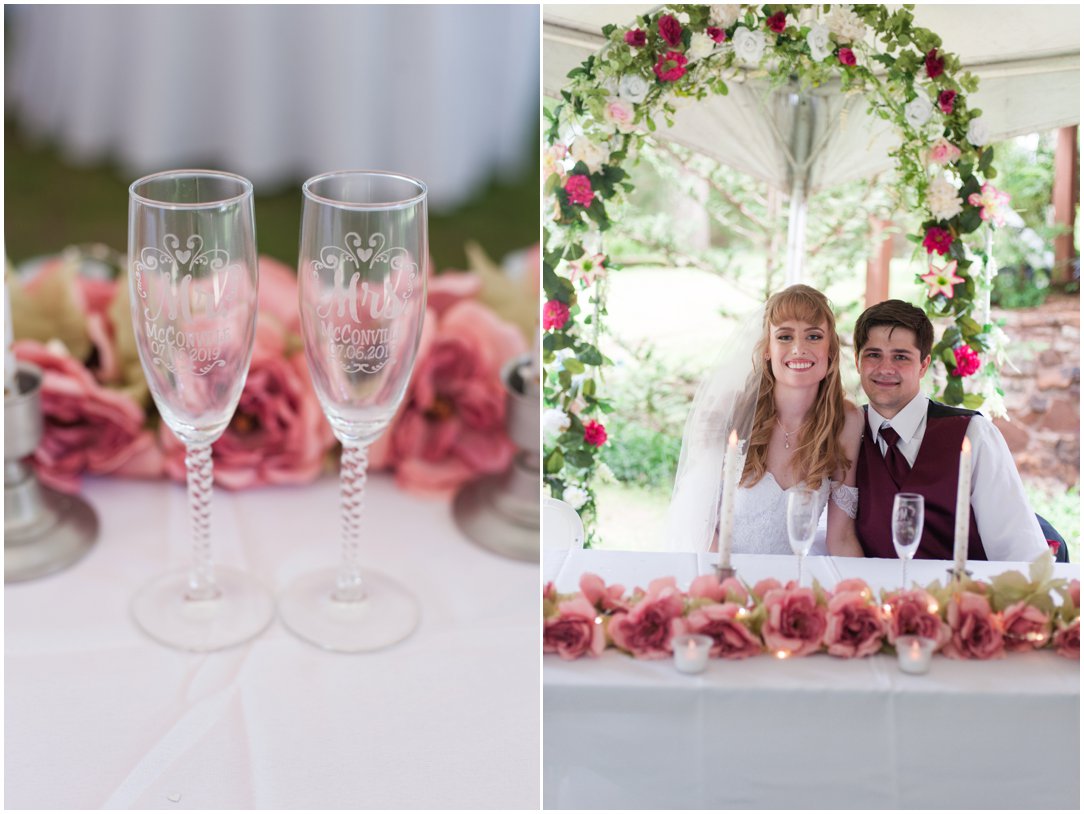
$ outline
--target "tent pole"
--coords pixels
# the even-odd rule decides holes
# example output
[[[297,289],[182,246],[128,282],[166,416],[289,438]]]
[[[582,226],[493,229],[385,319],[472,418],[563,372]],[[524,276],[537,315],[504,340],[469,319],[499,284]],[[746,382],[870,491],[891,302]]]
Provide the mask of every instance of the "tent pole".
[[[812,100],[807,94],[793,90],[789,93],[789,101],[793,112],[791,138],[791,154],[794,160],[790,167],[791,195],[788,228],[786,272],[786,286],[802,282],[805,246],[808,182],[809,170],[812,163],[810,154],[813,131],[813,119]]]

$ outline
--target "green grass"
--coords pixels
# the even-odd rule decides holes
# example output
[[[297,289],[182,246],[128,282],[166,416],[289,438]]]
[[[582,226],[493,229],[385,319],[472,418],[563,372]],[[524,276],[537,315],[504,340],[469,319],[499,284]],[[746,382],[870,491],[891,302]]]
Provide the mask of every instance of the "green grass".
[[[133,179],[112,165],[76,166],[66,162],[54,147],[29,142],[10,119],[5,124],[5,235],[7,258],[16,264],[40,255],[54,254],[70,244],[102,243],[122,252],[127,248],[127,187]],[[492,182],[457,210],[430,215],[430,245],[436,269],[466,268],[465,243],[476,242],[496,261],[509,252],[532,245],[539,240],[539,175],[536,162],[537,150],[532,141],[523,169],[512,179]],[[292,266],[296,264],[301,210],[300,183],[305,179],[298,179],[297,185],[272,195],[259,195],[255,200],[258,251]]]

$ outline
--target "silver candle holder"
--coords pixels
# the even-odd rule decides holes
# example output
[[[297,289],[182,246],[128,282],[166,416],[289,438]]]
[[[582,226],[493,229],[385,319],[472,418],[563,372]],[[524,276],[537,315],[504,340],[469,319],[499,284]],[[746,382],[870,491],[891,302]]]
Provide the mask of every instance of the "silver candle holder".
[[[5,474],[5,583],[34,579],[62,570],[82,558],[94,544],[98,533],[98,519],[90,506],[79,497],[60,493],[41,485],[27,459],[38,447],[44,431],[40,397],[42,372],[33,365],[19,363],[16,368],[15,393],[5,389]]]
[[[506,391],[506,424],[509,437],[518,449],[511,467],[502,474],[483,477],[464,486],[457,494],[453,503],[453,513],[457,526],[473,542],[493,552],[519,560],[538,562],[540,529],[539,510],[541,481],[539,383],[531,374],[531,356],[526,354],[510,360],[501,370],[501,379]]]

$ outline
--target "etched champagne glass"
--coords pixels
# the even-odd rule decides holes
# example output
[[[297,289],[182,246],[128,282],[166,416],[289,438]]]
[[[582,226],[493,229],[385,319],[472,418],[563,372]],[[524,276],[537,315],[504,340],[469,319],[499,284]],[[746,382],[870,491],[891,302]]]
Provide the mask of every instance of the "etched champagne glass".
[[[914,493],[896,493],[892,510],[892,537],[895,550],[902,563],[902,587],[906,591],[907,583],[907,562],[914,557],[920,543],[924,524],[924,496]]]
[[[802,577],[802,567],[804,556],[808,554],[815,536],[820,512],[819,494],[806,486],[796,486],[788,491],[786,511],[788,536],[791,548],[798,558],[798,572],[797,583],[800,588]]]
[[[270,592],[253,577],[231,569],[215,568],[211,555],[212,443],[222,434],[233,416],[245,382],[251,358],[257,313],[258,278],[251,182],[236,175],[205,170],[178,170],[151,175],[134,182],[129,189],[129,278],[131,311],[138,352],[149,388],[162,419],[185,446],[193,560],[190,568],[164,574],[141,589],[133,599],[132,612],[139,627],[159,642],[185,650],[212,651],[244,642],[261,632],[273,618],[274,604]]]
[[[316,176],[305,183],[299,261],[299,302],[306,357],[318,399],[343,449],[340,470],[341,530],[341,560],[338,570],[327,569],[301,576],[279,597],[279,615],[286,626],[298,636],[321,647],[340,652],[365,652],[393,644],[408,636],[418,624],[418,603],[408,590],[384,574],[361,567],[362,511],[369,447],[387,427],[404,396],[420,342],[426,300],[427,224],[427,190],[423,183],[405,176],[385,172],[345,171]]]

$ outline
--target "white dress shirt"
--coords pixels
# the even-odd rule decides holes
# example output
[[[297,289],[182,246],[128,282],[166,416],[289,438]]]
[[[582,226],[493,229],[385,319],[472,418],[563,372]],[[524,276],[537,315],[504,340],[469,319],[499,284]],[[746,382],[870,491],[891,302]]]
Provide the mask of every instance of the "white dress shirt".
[[[972,448],[971,507],[988,560],[1029,562],[1049,548],[1024,492],[1023,485],[1010,452],[1001,434],[989,420],[978,414],[969,421],[966,433]],[[867,417],[871,431],[882,454],[886,454],[887,444],[879,435],[880,427],[886,420],[900,436],[897,446],[912,467],[917,457],[925,434],[929,398],[921,392],[891,420],[884,418],[870,404]]]

